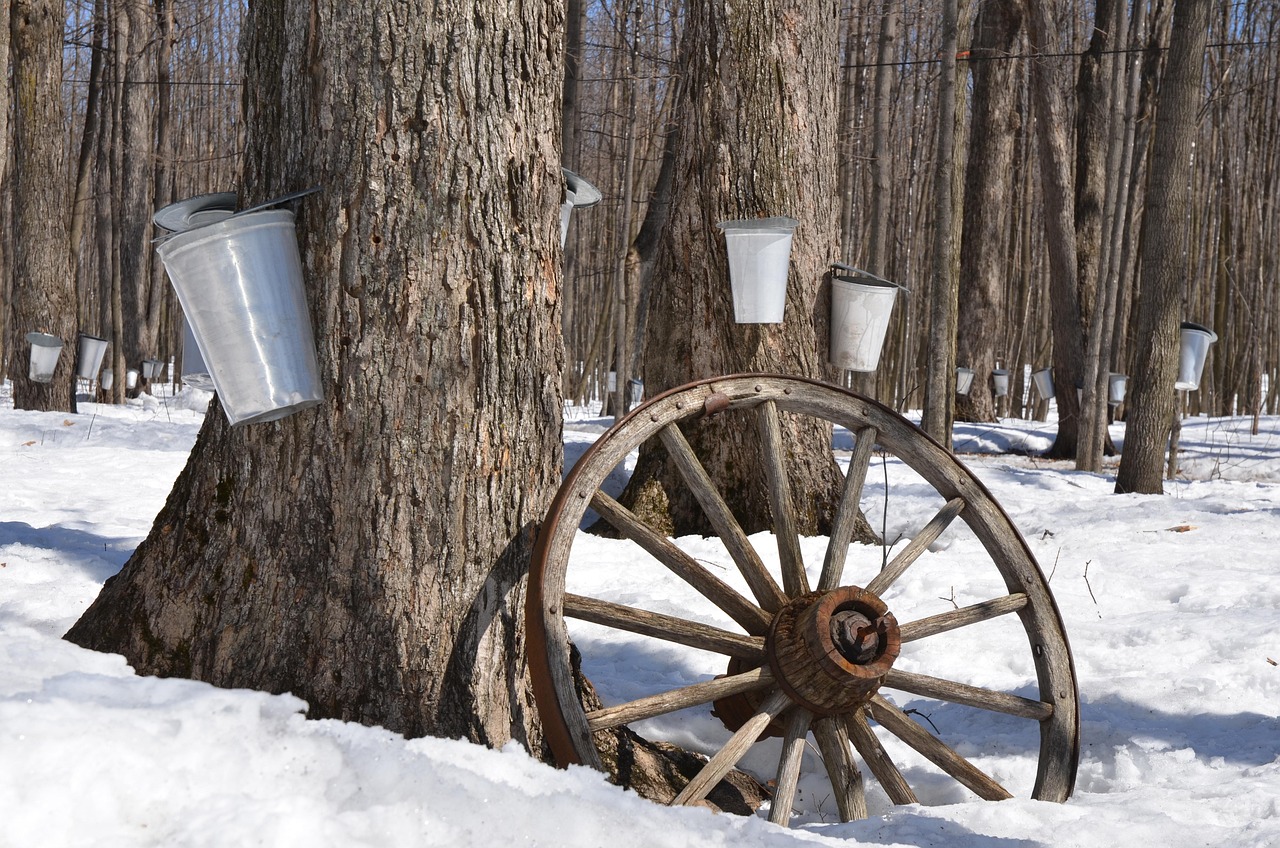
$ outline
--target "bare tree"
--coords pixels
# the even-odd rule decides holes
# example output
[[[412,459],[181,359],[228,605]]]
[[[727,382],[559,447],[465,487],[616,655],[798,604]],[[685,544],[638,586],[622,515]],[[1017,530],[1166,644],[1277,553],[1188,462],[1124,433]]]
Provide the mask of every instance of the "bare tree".
[[[1142,233],[1142,274],[1137,306],[1137,333],[1144,343],[1138,346],[1125,445],[1115,488],[1117,493],[1132,492],[1158,494],[1163,492],[1162,469],[1174,418],[1174,384],[1177,374],[1182,281],[1186,278],[1187,256],[1186,229],[1190,164],[1201,102],[1205,50],[1211,0],[1176,0],[1166,68],[1160,82]]]
[[[670,221],[658,254],[645,363],[646,391],[658,392],[705,376],[743,371],[781,371],[812,376],[831,376],[825,360],[829,305],[825,274],[840,240],[836,158],[838,131],[838,21],[834,8],[806,0],[758,0],[745,4],[700,0],[688,5],[684,38],[693,40],[683,70],[687,78],[678,112],[682,122]],[[734,324],[725,242],[716,221],[787,215],[799,221],[792,247],[785,319],[781,324]],[[768,501],[752,427],[745,434],[726,422],[710,420],[689,437],[746,530],[769,526]],[[797,521],[806,534],[826,531],[838,500],[841,475],[832,458],[830,430],[788,421],[789,468],[796,491],[806,492]],[[659,523],[685,533],[706,528],[706,517],[659,450],[643,452],[624,499]]]
[[[954,216],[953,174],[955,166],[956,64],[959,18],[957,0],[942,0],[943,34],[942,38],[937,133],[933,190],[934,213],[932,262],[929,290],[929,339],[924,407],[921,425],[925,431],[947,447],[951,445],[954,393],[957,282],[953,236]]]
[[[1014,174],[1014,142],[1021,121],[1015,109],[1019,64],[1008,60],[1017,46],[1022,27],[1022,12],[1018,0],[995,0],[980,6],[975,26],[975,36],[970,51],[973,86],[972,122],[965,180],[957,344],[957,363],[972,368],[977,376],[968,395],[956,397],[956,419],[968,421],[995,421],[996,409],[987,376],[997,365],[996,341],[999,337],[1008,248],[1007,216],[1012,194]]]
[[[1060,458],[1075,458],[1079,417],[1079,403],[1074,389],[1080,381],[1083,358],[1083,344],[1076,270],[1076,245],[1069,147],[1065,128],[1069,125],[1057,66],[1047,39],[1056,29],[1052,13],[1057,5],[1049,0],[1029,3],[1028,30],[1032,54],[1039,54],[1030,65],[1036,117],[1036,132],[1044,205],[1044,246],[1048,256],[1051,301],[1053,366],[1059,417],[1057,437],[1048,455]]]
[[[522,658],[523,577],[535,528],[561,475],[558,210],[563,188],[558,145],[563,13],[556,5],[488,0],[476,8],[394,0],[366,0],[316,9],[295,0],[253,3],[244,26],[247,42],[245,203],[261,201],[302,186],[324,186],[299,207],[299,243],[323,378],[324,404],[280,421],[232,429],[213,403],[189,462],[145,541],[67,636],[80,645],[123,653],[138,671],[295,694],[309,701],[311,714],[379,724],[409,734],[435,733],[499,745],[515,737],[540,750]]]
[[[63,5],[49,0],[14,0],[10,7],[10,37],[13,65],[14,170],[12,179],[14,284],[8,333],[9,368],[14,380],[13,400],[17,409],[75,411],[74,358],[76,323],[74,279],[70,273],[67,206],[65,202],[66,166],[62,143],[64,116],[61,88]],[[65,346],[51,383],[39,383],[28,379],[30,348],[24,337],[31,332],[44,332],[61,338]]]

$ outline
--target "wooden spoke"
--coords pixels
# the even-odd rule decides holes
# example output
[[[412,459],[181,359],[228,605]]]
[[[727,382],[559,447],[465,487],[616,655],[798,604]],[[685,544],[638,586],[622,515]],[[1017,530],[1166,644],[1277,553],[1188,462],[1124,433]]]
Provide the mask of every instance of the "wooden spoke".
[[[769,820],[778,825],[786,825],[794,811],[796,791],[800,784],[800,762],[804,760],[804,750],[805,738],[809,733],[809,722],[813,720],[813,714],[803,707],[796,707],[787,718],[787,727],[786,736],[782,740],[782,756],[778,762],[778,770],[777,779],[773,781],[773,802],[769,808]]]
[[[845,724],[850,740],[892,802],[900,805],[919,803],[914,792],[870,728],[864,711],[860,710],[846,717]]]
[[[895,668],[888,672],[883,685],[889,688],[923,696],[1034,720],[1042,721],[1052,717],[1054,710],[1052,704],[929,676],[899,670]]]
[[[871,716],[882,726],[984,800],[1003,800],[1013,797],[1000,784],[979,770],[953,750],[927,731],[880,695],[874,695],[868,706]]]
[[[629,510],[605,493],[597,490],[591,501],[591,507],[624,536],[637,544],[671,571],[722,610],[749,633],[760,636],[767,632],[771,619],[764,611],[717,577],[666,538],[653,531]]]
[[[719,493],[682,433],[676,425],[668,425],[661,430],[661,439],[671,457],[748,584],[760,606],[769,612],[776,612],[785,603],[786,598],[750,543],[737,521]]]
[[[841,821],[864,820],[868,815],[862,775],[851,754],[850,743],[844,720],[827,715],[813,722],[813,730],[835,797]]]
[[[912,540],[865,588],[876,595],[882,595],[903,572],[919,558],[961,512],[965,505],[963,498],[952,498]]]
[[[780,690],[773,693],[761,706],[758,712],[735,732],[726,745],[711,758],[683,790],[670,802],[671,806],[683,805],[704,799],[714,786],[732,769],[774,718],[780,715],[792,702],[786,694]]]
[[[773,519],[774,531],[778,547],[783,585],[783,589],[790,598],[810,592],[795,523],[790,484],[786,469],[785,450],[782,441],[780,422],[776,404],[768,400],[759,406],[759,428],[764,455],[765,472],[768,483],[768,492]]]
[[[774,684],[772,673],[766,668],[757,668],[740,674],[706,681],[622,704],[586,713],[588,728],[593,732],[712,702],[723,697],[768,688]]]
[[[797,706],[789,714],[775,784],[775,791],[770,810],[769,820],[774,824],[787,825],[792,814],[806,739],[812,716],[807,710]]]
[[[918,640],[934,635],[985,621],[1023,609],[1028,603],[1028,597],[1022,593],[1015,593],[998,598],[900,625],[900,636],[902,643]]]
[[[672,616],[625,606],[597,599],[566,593],[564,597],[564,614],[577,619],[673,642],[694,648],[742,658],[757,663],[764,663],[764,638],[733,633],[713,626]]]
[[[851,457],[840,503],[834,519],[823,568],[817,589],[827,591],[840,586],[848,550],[854,530],[862,491],[878,433],[874,426],[867,426],[857,432],[854,450]]]

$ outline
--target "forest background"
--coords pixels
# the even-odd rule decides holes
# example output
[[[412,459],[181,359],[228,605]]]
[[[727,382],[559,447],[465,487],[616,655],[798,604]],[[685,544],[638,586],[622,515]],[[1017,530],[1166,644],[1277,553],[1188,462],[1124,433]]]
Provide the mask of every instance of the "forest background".
[[[930,281],[940,248],[954,267],[955,363],[976,369],[973,394],[958,400],[957,418],[1043,417],[1046,405],[1022,375],[1053,364],[1062,386],[1099,372],[1132,373],[1139,350],[1135,304],[1156,92],[1168,50],[1173,3],[1059,2],[1043,3],[1044,32],[1006,0],[959,3],[954,62],[944,52],[944,17],[937,1],[852,2],[842,8],[839,179],[842,242],[827,246],[831,259],[879,273],[913,292],[901,300],[875,376],[846,375],[848,383],[901,410],[923,404],[932,339],[948,336],[931,326]],[[62,73],[67,224],[74,267],[76,328],[111,340],[118,373],[150,356],[166,361],[180,350],[183,321],[155,254],[130,247],[151,238],[150,212],[176,199],[235,188],[241,171],[244,70],[238,47],[247,4],[233,0],[74,0],[66,4]],[[629,379],[641,376],[654,249],[671,192],[669,158],[679,123],[681,5],[673,0],[569,1],[562,162],[602,189],[602,204],[576,213],[565,250],[563,309],[566,402],[602,393],[611,372],[622,404]],[[1280,143],[1275,1],[1216,3],[1204,50],[1204,102],[1195,122],[1185,231],[1180,313],[1219,333],[1199,392],[1190,394],[1188,411],[1220,415],[1276,413],[1278,398],[1265,390],[1280,376],[1280,294],[1275,287]],[[1082,332],[1072,368],[1055,361],[1052,250],[1045,230],[1047,169],[1064,168],[1072,180],[1078,321]],[[0,369],[20,346],[11,313],[15,227],[0,230],[5,350]],[[1056,116],[1049,127],[1070,161],[1052,164],[1037,149],[1039,114]],[[5,215],[11,221],[12,128],[3,112]],[[954,153],[938,168],[939,116],[954,112]],[[1008,396],[993,397],[989,376],[996,367],[1014,373]],[[939,209],[939,177],[951,179],[951,210]],[[1047,94],[1036,94],[1032,71],[1037,65],[1050,82]],[[1063,419],[1073,418],[1071,392],[1058,393]],[[935,223],[950,220],[950,243],[935,238]],[[954,111],[939,100],[954,91]]]

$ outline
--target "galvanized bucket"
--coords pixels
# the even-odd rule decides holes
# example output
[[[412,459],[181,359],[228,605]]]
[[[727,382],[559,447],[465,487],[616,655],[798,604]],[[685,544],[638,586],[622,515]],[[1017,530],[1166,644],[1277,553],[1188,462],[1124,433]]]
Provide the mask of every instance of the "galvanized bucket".
[[[870,372],[876,370],[899,287],[894,283],[856,269],[848,269],[843,273],[832,276],[832,297],[831,330],[829,357],[831,364],[842,369],[861,372]]]
[[[996,398],[1007,396],[1009,389],[1009,371],[1006,369],[994,369],[992,373],[993,387],[993,394]]]
[[[181,359],[181,379],[184,384],[204,391],[214,391],[212,378],[205,363],[189,321],[184,320],[183,345]]]
[[[237,214],[222,221],[175,234],[157,248],[176,291],[225,412],[232,425],[272,421],[321,403],[322,393],[313,334],[304,291],[292,211],[271,209]]]
[[[966,396],[970,393],[975,375],[974,370],[960,365],[957,370],[956,394],[960,396]]]
[[[58,337],[47,333],[39,332],[31,332],[26,335],[26,339],[31,346],[29,361],[29,377],[32,381],[40,383],[51,383],[64,342]]]
[[[1175,385],[1175,390],[1196,390],[1199,386],[1209,346],[1218,340],[1216,333],[1204,326],[1190,322],[1182,322],[1180,329],[1179,372]]]
[[[1124,401],[1126,395],[1127,383],[1127,375],[1111,372],[1108,377],[1108,402],[1112,405],[1118,405]]]
[[[1040,397],[1046,401],[1055,398],[1055,393],[1051,369],[1045,368],[1032,373],[1033,382]]]
[[[77,374],[78,378],[90,381],[97,379],[108,344],[107,340],[81,333],[78,338],[78,351]]]
[[[792,238],[798,220],[786,216],[762,219],[723,221],[717,224],[725,232],[735,323],[782,323],[784,315]]]

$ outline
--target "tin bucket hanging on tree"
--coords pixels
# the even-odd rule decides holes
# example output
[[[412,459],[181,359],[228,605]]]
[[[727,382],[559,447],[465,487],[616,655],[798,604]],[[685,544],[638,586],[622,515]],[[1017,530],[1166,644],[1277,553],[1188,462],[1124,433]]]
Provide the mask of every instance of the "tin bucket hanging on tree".
[[[562,167],[562,171],[565,181],[565,195],[561,206],[560,219],[560,225],[561,247],[565,246],[572,211],[577,208],[586,208],[598,204],[602,199],[602,194],[598,188],[574,172]]]
[[[318,404],[323,400],[309,311],[305,296],[292,211],[267,208],[305,195],[313,188],[176,233],[156,248],[173,284],[226,415],[232,425],[272,421]],[[165,209],[157,213],[158,224]]]
[[[1053,399],[1055,395],[1051,369],[1045,368],[1032,373],[1032,377],[1033,383],[1041,399],[1047,401]]]
[[[1190,322],[1183,321],[1180,327],[1179,371],[1174,389],[1181,391],[1189,391],[1198,389],[1203,372],[1209,346],[1218,340],[1218,336],[1207,327]]]
[[[104,356],[108,346],[107,340],[85,334],[79,334],[78,341],[77,378],[92,382],[98,378]]]
[[[786,216],[758,219],[722,221],[717,224],[725,233],[735,323],[781,323],[784,317],[792,238],[798,220]]]
[[[898,291],[902,287],[895,283],[843,263],[833,263],[830,349],[829,358],[832,365],[845,370],[864,372],[874,371],[877,367]]]
[[[32,381],[40,383],[51,383],[64,344],[59,337],[44,332],[31,332],[26,335],[26,339],[31,346],[29,358],[29,377]]]

